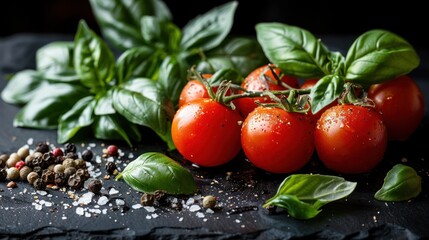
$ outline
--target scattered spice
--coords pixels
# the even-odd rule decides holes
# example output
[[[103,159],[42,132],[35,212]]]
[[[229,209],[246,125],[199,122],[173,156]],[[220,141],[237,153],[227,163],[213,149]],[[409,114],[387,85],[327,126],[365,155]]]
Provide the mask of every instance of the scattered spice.
[[[16,182],[12,181],[10,181],[9,183],[8,181],[7,188],[16,188],[17,186]]]
[[[116,164],[113,162],[107,162],[106,166],[106,170],[109,175],[112,175],[117,168]]]
[[[88,185],[88,190],[96,194],[99,194],[102,188],[102,182],[100,180],[96,179],[97,180],[92,180]]]
[[[215,197],[211,195],[208,195],[203,198],[203,203],[202,201],[203,208],[214,208],[217,202],[217,201]]]

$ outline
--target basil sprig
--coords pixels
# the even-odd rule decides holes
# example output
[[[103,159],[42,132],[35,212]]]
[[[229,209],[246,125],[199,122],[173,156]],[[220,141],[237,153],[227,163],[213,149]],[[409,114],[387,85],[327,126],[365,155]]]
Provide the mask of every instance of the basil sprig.
[[[141,127],[151,128],[167,145],[170,150],[174,148],[170,131],[171,120],[176,109],[181,90],[186,83],[187,71],[192,64],[208,73],[213,73],[220,77],[232,77],[231,73],[240,73],[233,76],[238,80],[256,67],[265,63],[265,56],[255,40],[246,38],[226,39],[232,26],[237,2],[226,3],[194,18],[181,30],[171,20],[171,12],[161,0],[115,0],[111,1],[91,0],[91,5],[104,37],[114,46],[124,51],[116,60],[112,51],[102,38],[93,32],[84,21],[80,22],[74,42],[53,42],[39,49],[36,55],[37,70],[26,70],[16,73],[2,92],[2,99],[8,103],[25,105],[17,115],[14,121],[14,126],[44,129],[58,129],[58,141],[63,144],[81,133],[91,131],[96,138],[105,139],[122,139],[130,145],[141,140]]]
[[[314,78],[322,78],[323,82],[314,86],[310,94],[310,102],[313,114],[317,112],[340,96],[344,89],[344,82],[348,81],[367,86],[385,81],[410,72],[418,66],[420,61],[416,52],[406,40],[391,32],[383,30],[374,30],[364,33],[355,40],[345,58],[341,53],[329,51],[323,43],[308,31],[301,28],[280,23],[260,23],[256,25],[257,38],[265,54],[271,62],[277,65],[283,73],[305,79]]]
[[[384,180],[383,186],[376,192],[374,196],[377,200],[384,201],[405,201],[418,196],[421,191],[421,178],[413,168],[402,164],[396,164],[387,174]]]
[[[115,178],[118,179],[123,178],[127,184],[135,190],[147,193],[153,193],[159,189],[171,194],[191,194],[197,192],[197,187],[193,177],[190,172],[175,161],[162,153],[152,152],[148,152],[141,155],[136,159],[129,163],[125,169]]]
[[[263,206],[263,207],[276,206],[286,209],[291,216],[298,219],[309,219],[314,217],[321,212],[320,208],[326,204],[333,201],[346,197],[353,192],[357,184],[358,183],[347,181],[340,177],[326,175],[310,174],[295,174],[287,177],[280,185],[275,196],[267,200]]]

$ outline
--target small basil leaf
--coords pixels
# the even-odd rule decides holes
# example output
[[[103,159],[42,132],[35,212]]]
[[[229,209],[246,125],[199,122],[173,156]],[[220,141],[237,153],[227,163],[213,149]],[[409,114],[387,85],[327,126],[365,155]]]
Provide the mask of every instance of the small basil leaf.
[[[32,99],[19,111],[14,120],[14,126],[19,127],[28,127],[40,129],[56,129],[59,121],[59,117],[66,112],[80,99],[90,94],[86,89],[78,85],[67,84],[63,83],[58,83],[56,84],[46,84],[43,88],[39,89],[38,94]]]
[[[134,124],[130,123],[123,119],[120,115],[114,114],[106,115],[97,116],[93,126],[95,137],[100,139],[113,140],[111,139],[118,140],[125,140],[129,146],[132,146],[131,138],[136,139],[134,140],[140,141],[140,134],[138,128]]]
[[[97,36],[93,31],[89,29],[86,23],[82,20],[80,23],[75,39],[75,44],[74,65],[77,73],[80,78],[83,85],[90,88],[93,93],[97,93],[105,89],[108,83],[113,79],[115,72],[115,62],[113,54],[109,48],[100,37]]]
[[[41,74],[33,70],[24,70],[17,73],[11,78],[6,86],[2,91],[1,96],[4,101],[11,104],[24,104],[28,102],[37,95],[37,90],[45,85],[45,83],[42,78]]]
[[[95,106],[94,113],[96,115],[103,115],[112,114],[116,113],[115,109],[113,108],[112,97],[113,90],[111,89],[110,88],[103,96],[99,97]]]
[[[140,29],[141,31],[140,21],[141,17],[148,15],[157,17],[161,20],[171,20],[171,14],[165,3],[160,0],[112,0],[108,1],[102,0],[90,0],[91,6],[94,14],[104,36],[107,40],[117,48],[121,50],[125,50],[133,47],[144,46],[145,43],[141,35]]]
[[[310,103],[313,114],[316,113],[337,99],[341,94],[344,88],[344,80],[337,75],[328,75],[321,78],[311,90],[310,95]]]
[[[113,94],[113,105],[116,111],[126,118],[130,122],[148,127],[154,131],[163,141],[165,141],[170,149],[174,149],[174,144],[172,141],[170,127],[171,129],[171,117],[165,107],[162,101],[154,101],[151,99],[144,96],[144,93],[138,93],[124,89],[116,88]],[[163,99],[160,95],[158,99]]]
[[[204,50],[210,50],[217,46],[223,41],[230,31],[232,27],[235,11],[239,2],[233,1],[214,8],[204,14],[200,15],[196,17],[186,24],[182,31],[181,48],[185,50],[189,50],[193,48],[200,48]]]
[[[152,101],[157,102],[161,100],[160,97],[161,96],[160,91],[156,85],[153,80],[145,78],[135,78],[135,79],[128,81],[122,85],[122,88],[131,91],[141,94]]]
[[[143,39],[145,40],[147,45],[160,49],[168,53],[174,53],[179,47],[180,42],[181,38],[181,30],[174,24],[168,21],[163,21],[155,17],[151,16],[143,16],[141,20],[141,31]]]
[[[389,171],[384,179],[383,187],[376,192],[374,197],[378,200],[383,201],[405,201],[416,197],[420,194],[422,185],[421,182],[421,178],[413,168],[402,164],[397,164]]]
[[[319,208],[328,203],[348,196],[353,192],[356,186],[356,182],[345,181],[342,177],[314,174],[295,174],[287,177],[280,185],[275,196],[266,201],[263,207],[266,207],[270,205],[285,207],[291,216],[303,219],[311,218],[315,216],[320,212]]]
[[[228,68],[233,69],[239,72],[241,76],[247,76],[252,71],[268,62],[258,42],[254,39],[239,37],[241,38],[236,38],[228,39],[219,46],[205,54],[206,58],[199,62],[196,68],[199,71],[206,73],[212,73],[218,70]]]
[[[126,51],[118,58],[117,65],[117,71],[118,79],[119,83],[123,83],[133,78],[141,77],[154,78],[157,74],[158,69],[161,62],[161,54],[148,47],[139,47],[137,48],[133,48]]]
[[[413,48],[407,41],[395,34],[384,30],[373,30],[365,33],[357,38],[348,51],[346,59],[346,79],[368,85],[382,82],[410,72],[418,66],[420,62],[420,60],[416,52]]]
[[[175,161],[162,153],[152,152],[148,152],[143,154],[127,165],[123,172],[120,173],[116,179],[123,178],[127,184],[135,190],[147,193],[153,193],[158,190],[162,190],[170,194],[194,194],[197,190],[196,184],[193,177],[190,172]]]
[[[57,133],[58,137],[58,143],[64,143],[68,141],[75,136],[78,131],[85,127],[90,126],[93,122],[93,115],[94,107],[96,103],[93,96],[88,96],[81,99],[68,111],[61,116],[59,121]]]
[[[271,62],[277,65],[282,71],[285,74],[307,79],[310,78],[318,78],[326,75],[332,73],[333,69],[330,60],[331,55],[329,50],[322,44],[320,40],[315,37],[308,31],[301,28],[280,23],[260,23],[256,25],[257,38],[265,54]]]
[[[160,68],[158,83],[166,97],[167,95],[170,101],[175,105],[177,104],[181,91],[186,84],[186,78],[184,77],[184,73],[182,73],[182,67],[180,66],[180,62],[176,59],[172,57],[167,57],[163,62]]]
[[[242,77],[236,70],[232,69],[221,69],[217,71],[208,79],[207,80],[210,84],[211,85],[219,85],[223,80],[227,80],[232,82],[233,83],[237,84],[241,84],[242,78]]]

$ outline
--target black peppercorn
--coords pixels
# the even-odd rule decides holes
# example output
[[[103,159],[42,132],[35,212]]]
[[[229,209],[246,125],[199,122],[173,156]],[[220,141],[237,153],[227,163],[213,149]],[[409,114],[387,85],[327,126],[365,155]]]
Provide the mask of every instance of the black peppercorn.
[[[56,186],[61,187],[65,186],[67,182],[67,178],[66,178],[64,173],[58,172],[56,172],[55,175],[55,179],[54,181]]]
[[[112,175],[114,171],[115,169],[116,171],[117,167],[115,163],[113,162],[107,162],[106,166],[106,170],[109,175]]]
[[[140,200],[140,204],[144,206],[153,206],[155,201],[155,196],[153,194],[145,193],[144,193],[141,198]]]
[[[44,153],[42,157],[42,167],[46,168],[47,167],[53,164],[54,164],[55,158],[51,152],[46,152],[48,153]]]
[[[0,168],[4,168],[6,166],[6,162],[8,159],[10,157],[6,154],[1,154],[0,157]]]
[[[66,143],[64,147],[65,148],[65,152],[66,154],[69,153],[76,153],[77,151],[76,147],[74,143]]]
[[[5,180],[7,176],[7,172],[6,169],[2,168],[1,170],[0,168],[0,182],[6,181]]]
[[[39,142],[35,149],[35,153],[36,152],[44,153],[49,152],[49,148],[48,144],[44,142],[40,142],[40,144]]]
[[[77,153],[73,152],[70,152],[66,154],[65,157],[66,158],[75,159],[79,158],[78,157]]]
[[[93,156],[93,152],[90,150],[84,150],[82,153],[82,159],[84,159],[84,160],[89,162],[90,161],[92,160]]]
[[[38,157],[34,157],[31,162],[33,163],[31,164],[35,167],[40,166],[38,167],[42,167],[43,161],[42,156],[36,156]]]
[[[33,184],[34,188],[36,188],[38,190],[44,190],[46,187],[46,185],[41,178],[39,178],[35,180]]]
[[[33,172],[35,172],[39,175],[37,176],[41,176],[43,174],[43,170],[40,166],[36,166],[33,168]]]
[[[48,170],[43,173],[41,177],[42,177],[43,182],[47,184],[52,183],[56,182],[55,181],[55,172],[54,172],[50,170]]]
[[[101,190],[102,186],[102,182],[99,180],[98,179],[91,181],[88,185],[88,190],[96,194],[99,194]]]
[[[83,185],[84,181],[82,181],[81,177],[79,175],[75,174],[74,174],[70,176],[68,180],[68,185],[73,188],[75,189],[79,189]]]
[[[85,181],[90,178],[90,175],[88,170],[86,169],[78,169],[75,174],[79,176],[82,180],[83,181]]]
[[[156,190],[154,193],[155,200],[159,202],[160,204],[164,204],[165,203],[167,199],[167,195],[165,191],[161,190]]]

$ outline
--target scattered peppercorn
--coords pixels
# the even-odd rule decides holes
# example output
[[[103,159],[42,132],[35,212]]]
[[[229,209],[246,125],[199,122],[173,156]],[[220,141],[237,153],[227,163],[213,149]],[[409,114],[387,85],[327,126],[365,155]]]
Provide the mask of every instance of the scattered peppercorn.
[[[6,160],[6,164],[8,168],[15,167],[16,163],[20,161],[21,161],[21,157],[16,153],[11,153],[7,161]]]
[[[52,152],[53,156],[55,157],[59,157],[64,155],[64,154],[61,148],[55,148]]]
[[[67,178],[66,178],[64,173],[58,172],[56,172],[55,175],[55,179],[54,181],[56,186],[60,187],[65,186],[67,182]]]
[[[96,179],[97,180],[92,180],[88,185],[88,190],[96,194],[99,194],[101,190],[102,186],[102,182],[100,180]]]
[[[144,193],[140,199],[140,204],[144,206],[153,206],[155,201],[155,198],[154,194]]]
[[[0,170],[0,182],[1,182],[5,181],[7,177],[7,173],[6,169],[2,168]]]
[[[48,144],[44,142],[40,142],[40,144],[39,142],[35,149],[35,152],[39,152],[43,154],[44,153],[49,152],[49,148]]]
[[[84,150],[82,153],[82,159],[88,162],[90,162],[92,160],[93,156],[93,152],[90,150]]]
[[[27,166],[24,166],[19,170],[20,180],[26,180],[29,173],[33,171],[32,170],[31,168]]]
[[[56,164],[54,167],[53,171],[56,173],[64,173],[65,167],[64,165],[60,164]]]
[[[202,202],[202,206],[205,208],[214,208],[216,205],[217,201],[215,197],[211,195],[208,195],[204,197]]]
[[[66,154],[65,157],[66,158],[77,159],[78,157],[77,153],[71,152],[70,152]]]
[[[118,153],[118,147],[115,145],[109,145],[107,148],[107,154],[110,156],[116,156],[120,155]]]
[[[76,168],[74,167],[66,167],[64,171],[65,177],[66,178],[68,179],[70,176],[76,173]]]
[[[75,164],[75,166],[77,169],[81,169],[86,168],[86,161],[82,159],[79,158],[74,160]]]
[[[15,167],[12,167],[7,169],[7,177],[8,179],[13,181],[18,180],[20,176],[19,174],[19,170]]]
[[[29,148],[28,146],[24,146],[20,148],[19,148],[17,152],[17,153],[20,157],[21,159],[25,159],[29,154]]]
[[[86,169],[77,169],[75,174],[79,176],[83,182],[90,178],[90,175],[88,170]]]
[[[17,162],[15,165],[15,167],[19,170],[23,167],[25,166],[25,162],[21,160],[22,161]]]
[[[44,181],[40,178],[37,178],[33,183],[34,188],[36,188],[38,190],[45,190],[46,186],[45,182],[42,182]]]
[[[43,170],[40,166],[36,166],[33,168],[33,172],[37,173],[39,177],[40,176],[41,176],[43,172]]]
[[[6,154],[1,154],[0,157],[0,168],[4,168],[6,166],[6,162],[8,159],[10,157]]]
[[[75,174],[74,174],[70,176],[68,180],[68,185],[73,188],[76,189],[80,188],[83,184],[84,180],[83,182],[81,178],[79,175]]]
[[[54,183],[55,181],[55,172],[54,172],[50,170],[48,170],[43,173],[41,177],[44,183],[48,184],[50,183]]]
[[[40,177],[39,176],[36,172],[32,171],[34,172],[30,172],[27,176],[27,181],[32,185],[34,184],[35,180],[36,180]]]
[[[65,146],[65,151],[66,155],[68,153],[76,153],[77,151],[76,145],[73,143],[66,143]]]
[[[106,167],[105,165],[107,173],[110,175],[112,175],[115,169],[116,171],[117,167],[115,163],[113,162],[107,162]]]
[[[7,188],[13,188],[17,187],[17,186],[16,182],[12,181],[11,181],[7,184]]]

